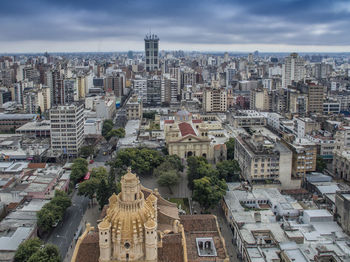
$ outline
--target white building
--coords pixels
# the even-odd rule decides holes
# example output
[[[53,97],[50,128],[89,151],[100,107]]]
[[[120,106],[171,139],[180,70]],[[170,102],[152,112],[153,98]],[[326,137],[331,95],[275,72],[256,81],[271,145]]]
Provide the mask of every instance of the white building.
[[[282,88],[286,88],[294,82],[297,82],[304,79],[305,75],[305,62],[303,58],[298,56],[298,54],[294,53],[291,54],[291,55],[285,58],[285,62],[282,67]]]
[[[51,147],[54,152],[56,152],[73,156],[77,156],[79,150],[83,143],[84,135],[84,116],[83,114],[84,108],[83,104],[72,104],[70,105],[58,106],[51,109],[50,112],[50,120],[51,128],[50,132],[51,136]]]

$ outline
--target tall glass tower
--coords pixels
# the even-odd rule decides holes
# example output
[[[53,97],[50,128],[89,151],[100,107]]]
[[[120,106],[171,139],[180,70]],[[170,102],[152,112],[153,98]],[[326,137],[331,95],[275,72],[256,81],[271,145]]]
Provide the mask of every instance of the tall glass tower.
[[[151,34],[147,34],[144,40],[145,40],[145,45],[146,65],[146,71],[148,72],[156,70],[159,68],[159,39],[157,35],[153,34],[149,33]]]

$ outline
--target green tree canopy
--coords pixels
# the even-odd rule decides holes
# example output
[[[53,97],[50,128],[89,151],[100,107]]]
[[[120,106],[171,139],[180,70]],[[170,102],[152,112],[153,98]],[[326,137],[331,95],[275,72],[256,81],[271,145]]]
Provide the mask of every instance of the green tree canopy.
[[[162,171],[160,175],[158,176],[157,183],[161,186],[168,187],[169,190],[172,195],[172,191],[171,187],[179,183],[179,176],[178,171],[174,169],[171,169],[166,171],[167,170]]]
[[[81,147],[79,151],[79,155],[85,158],[89,157],[90,156],[95,154],[95,147],[92,145],[89,145]]]
[[[234,138],[230,138],[225,144],[226,144],[227,152],[227,159],[230,160],[234,159],[234,154],[235,140]]]
[[[316,171],[319,172],[323,172],[324,170],[325,168],[326,170],[327,165],[323,158],[321,156],[317,156],[316,163]]]
[[[100,181],[96,178],[90,178],[90,179],[80,183],[79,186],[78,191],[78,195],[82,195],[89,198],[91,200],[92,200],[95,194]]]
[[[79,182],[80,180],[84,178],[84,177],[88,171],[88,163],[85,159],[81,158],[78,158],[73,161],[73,164],[71,168],[71,180],[75,183]]]
[[[212,208],[217,205],[222,198],[226,193],[227,187],[225,180],[221,180],[214,176],[205,176],[205,177],[198,179],[194,180],[193,197],[193,199],[199,203],[205,210]]]
[[[107,139],[105,140],[109,140],[113,137],[121,138],[125,137],[125,129],[123,128],[119,128],[117,129],[113,129],[108,132],[105,137]]]
[[[153,111],[149,112],[144,112],[143,114],[143,118],[145,118],[153,120],[155,119],[156,111]]]
[[[158,167],[162,163],[164,159],[160,152],[156,150],[151,149],[147,148],[127,148],[119,151],[116,158],[113,162],[113,166],[116,168],[120,168],[126,170],[129,166],[135,172],[139,175],[148,175],[152,174],[154,168]]]
[[[17,262],[60,262],[61,260],[57,246],[51,244],[47,244],[44,246],[42,241],[37,238],[33,238],[35,239],[29,239],[20,244],[20,245],[15,254],[14,261]]]
[[[40,248],[42,244],[42,242],[39,238],[35,238],[33,239],[29,239],[21,243],[18,248],[15,254],[14,259],[15,262],[27,262],[31,256],[37,252]]]
[[[200,179],[206,176],[218,176],[218,172],[217,170],[212,168],[211,163],[210,165],[204,157],[191,156],[187,158],[187,163],[188,167],[187,172],[188,181],[188,185],[191,190],[193,190],[194,183],[192,182],[196,179]]]
[[[39,228],[41,232],[49,232],[52,228],[53,225],[56,221],[56,215],[50,210],[43,207],[38,213],[37,211],[37,218],[38,218],[37,222],[38,228]]]
[[[112,130],[114,125],[112,120],[106,120],[103,122],[102,131],[102,136],[106,138],[106,136],[108,133],[109,132]]]
[[[228,182],[239,181],[239,176],[240,168],[238,162],[235,160],[226,160],[221,162],[220,162],[216,165],[216,169],[218,170],[220,179],[223,179]]]
[[[38,227],[41,232],[49,232],[54,224],[62,219],[65,211],[71,204],[71,200],[67,194],[65,192],[57,190],[53,199],[48,203],[43,206],[43,207],[37,214],[38,222],[37,220]]]
[[[96,197],[101,209],[107,204],[108,204],[108,200],[112,193],[104,179],[102,179],[97,188]]]

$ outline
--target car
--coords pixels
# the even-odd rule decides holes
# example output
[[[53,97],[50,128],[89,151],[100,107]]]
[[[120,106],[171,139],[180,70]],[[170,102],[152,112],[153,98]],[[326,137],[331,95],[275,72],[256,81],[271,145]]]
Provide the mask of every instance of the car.
[[[89,162],[89,164],[95,163],[94,162],[94,160],[92,158]]]
[[[103,155],[107,155],[107,152],[103,152]]]
[[[79,187],[79,183],[75,185],[75,189],[78,189]]]

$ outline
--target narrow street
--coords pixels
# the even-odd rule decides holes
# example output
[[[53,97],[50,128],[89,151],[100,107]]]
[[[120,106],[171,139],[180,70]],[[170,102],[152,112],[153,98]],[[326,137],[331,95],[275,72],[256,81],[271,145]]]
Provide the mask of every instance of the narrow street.
[[[57,245],[59,249],[61,257],[65,258],[67,252],[74,238],[77,233],[78,228],[84,214],[87,208],[89,200],[85,197],[77,195],[77,191],[74,191],[72,199],[72,206],[67,209],[64,215],[63,219],[51,233],[46,240],[47,243],[51,243]]]

